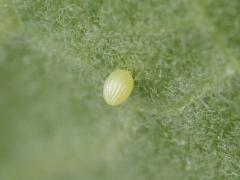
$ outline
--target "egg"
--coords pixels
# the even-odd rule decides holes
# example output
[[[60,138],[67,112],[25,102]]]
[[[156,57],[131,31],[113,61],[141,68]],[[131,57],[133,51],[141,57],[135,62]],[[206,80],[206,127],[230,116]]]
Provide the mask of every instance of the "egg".
[[[126,70],[116,69],[108,76],[105,82],[103,90],[103,95],[106,102],[108,104],[112,106],[116,106],[121,104],[124,102],[125,102],[132,92],[134,86],[134,82],[131,71]]]

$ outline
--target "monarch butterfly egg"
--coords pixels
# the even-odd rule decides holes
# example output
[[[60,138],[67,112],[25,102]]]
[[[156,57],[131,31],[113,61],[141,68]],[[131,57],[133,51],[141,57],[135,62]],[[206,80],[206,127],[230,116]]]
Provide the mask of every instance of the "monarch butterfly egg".
[[[108,77],[104,85],[103,91],[103,95],[105,100],[107,104],[114,106],[122,104],[130,95],[133,89],[134,83],[131,72],[130,71],[117,69],[118,70],[114,70]]]

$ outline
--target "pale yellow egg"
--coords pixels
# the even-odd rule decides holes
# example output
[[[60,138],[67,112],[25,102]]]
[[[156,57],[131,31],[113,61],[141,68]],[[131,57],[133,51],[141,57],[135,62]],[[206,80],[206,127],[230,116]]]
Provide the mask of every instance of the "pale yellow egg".
[[[124,70],[116,69],[109,75],[104,85],[103,91],[103,95],[105,100],[107,104],[114,106],[122,104],[130,95],[133,89],[134,85],[134,80],[133,80],[131,72],[127,70]]]

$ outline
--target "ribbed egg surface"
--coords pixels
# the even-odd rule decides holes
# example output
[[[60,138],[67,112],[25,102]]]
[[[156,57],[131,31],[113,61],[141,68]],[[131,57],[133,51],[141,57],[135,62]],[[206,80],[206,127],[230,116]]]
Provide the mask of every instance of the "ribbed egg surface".
[[[130,95],[133,89],[134,83],[131,72],[130,71],[117,69],[118,70],[113,71],[108,77],[104,85],[103,93],[105,101],[110,105],[114,106],[122,104]]]

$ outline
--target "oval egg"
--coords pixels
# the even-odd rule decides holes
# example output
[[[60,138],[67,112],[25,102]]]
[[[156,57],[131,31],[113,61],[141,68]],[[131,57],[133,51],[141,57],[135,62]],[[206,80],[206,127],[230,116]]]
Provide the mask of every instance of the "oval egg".
[[[114,106],[122,104],[130,95],[133,89],[134,85],[134,81],[132,77],[132,75],[130,71],[117,69],[118,70],[113,71],[108,77],[104,85],[103,91],[103,95],[105,100],[107,104]]]

